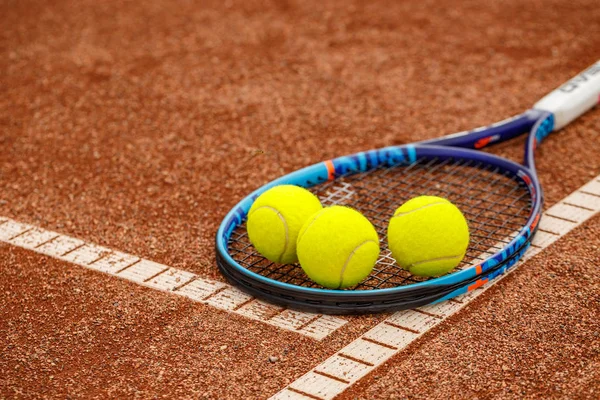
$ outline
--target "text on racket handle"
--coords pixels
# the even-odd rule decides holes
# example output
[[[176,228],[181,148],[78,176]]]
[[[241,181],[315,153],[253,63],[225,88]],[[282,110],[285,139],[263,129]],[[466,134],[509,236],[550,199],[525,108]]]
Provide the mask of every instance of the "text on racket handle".
[[[554,130],[560,129],[593,107],[600,102],[600,60],[538,101],[533,108],[548,111],[554,114],[555,118]]]

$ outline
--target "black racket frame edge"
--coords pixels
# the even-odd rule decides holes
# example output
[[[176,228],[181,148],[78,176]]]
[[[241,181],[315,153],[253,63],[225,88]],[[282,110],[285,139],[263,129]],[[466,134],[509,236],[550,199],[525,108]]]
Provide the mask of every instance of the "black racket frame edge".
[[[514,264],[522,255],[524,248],[529,246],[535,234],[535,230],[526,242],[525,242],[505,260],[483,274],[471,278],[451,285],[434,285],[406,290],[401,293],[379,293],[375,290],[354,291],[352,296],[348,296],[346,291],[340,291],[340,295],[321,295],[304,292],[300,294],[302,298],[295,294],[293,289],[286,290],[248,278],[234,268],[229,267],[222,255],[217,251],[216,258],[219,269],[229,282],[252,296],[275,304],[294,309],[316,313],[337,315],[348,314],[366,314],[404,310],[424,306],[442,298],[458,289],[472,284],[496,272],[508,264]],[[359,292],[365,292],[364,296]]]

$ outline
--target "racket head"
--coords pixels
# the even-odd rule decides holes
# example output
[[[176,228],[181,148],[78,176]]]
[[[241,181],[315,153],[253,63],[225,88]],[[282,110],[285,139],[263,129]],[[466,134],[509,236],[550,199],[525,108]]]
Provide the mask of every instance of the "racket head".
[[[494,155],[469,149],[431,143],[389,147],[337,158],[310,166],[282,177],[260,188],[238,203],[223,220],[216,237],[216,251],[219,268],[228,280],[254,295],[277,303],[324,313],[370,312],[409,308],[429,303],[476,282],[479,276],[495,272],[516,261],[529,244],[540,216],[542,199],[540,186],[533,165],[533,149],[537,140],[546,136],[539,133],[540,122],[552,117],[548,114],[534,125],[526,145],[530,168]],[[307,188],[320,197],[324,205],[343,204],[357,209],[373,222],[380,237],[381,255],[371,275],[351,290],[335,290],[323,288],[308,279],[298,264],[284,266],[272,263],[256,252],[249,242],[243,223],[254,200],[271,186],[291,184]],[[415,278],[395,263],[387,247],[387,224],[395,209],[409,199],[419,195],[436,195],[448,198],[462,210],[468,220],[471,232],[471,243],[461,266],[449,274],[436,278]],[[485,130],[479,129],[470,134],[474,142],[485,136]],[[531,127],[531,114],[524,117],[523,127]],[[490,127],[497,137],[498,124]],[[470,135],[463,134],[463,145]]]

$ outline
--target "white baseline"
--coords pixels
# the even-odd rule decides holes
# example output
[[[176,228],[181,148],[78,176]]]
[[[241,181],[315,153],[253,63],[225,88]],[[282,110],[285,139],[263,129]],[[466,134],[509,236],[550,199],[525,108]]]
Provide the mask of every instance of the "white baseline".
[[[0,242],[4,242],[94,270],[131,281],[144,286],[187,297],[195,301],[237,314],[310,337],[320,341],[349,321],[333,316],[296,311],[261,301],[225,283],[202,278],[193,273],[144,259],[61,234],[18,222],[0,215]]]

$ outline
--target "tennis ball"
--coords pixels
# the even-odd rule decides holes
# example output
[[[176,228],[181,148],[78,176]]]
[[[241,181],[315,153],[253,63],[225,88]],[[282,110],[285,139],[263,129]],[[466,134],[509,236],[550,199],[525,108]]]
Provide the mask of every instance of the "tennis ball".
[[[401,267],[418,276],[436,277],[444,274],[455,268],[464,257],[469,243],[469,231],[466,219],[458,208],[446,199],[434,196],[421,196],[409,200],[396,210],[388,226],[388,245],[393,257]]]
[[[379,255],[379,242],[377,233],[369,220],[356,210],[341,206],[332,206],[323,209],[310,217],[303,226],[298,237],[297,248],[298,257],[301,266],[310,279],[327,288],[338,289],[353,286],[361,281],[369,275]]]
[[[259,253],[271,261],[284,264],[297,262],[296,245],[298,234],[305,221],[313,214],[323,208],[318,198],[306,189],[291,185],[280,185],[267,190],[258,197],[250,208],[248,215],[247,228],[249,239]]]

